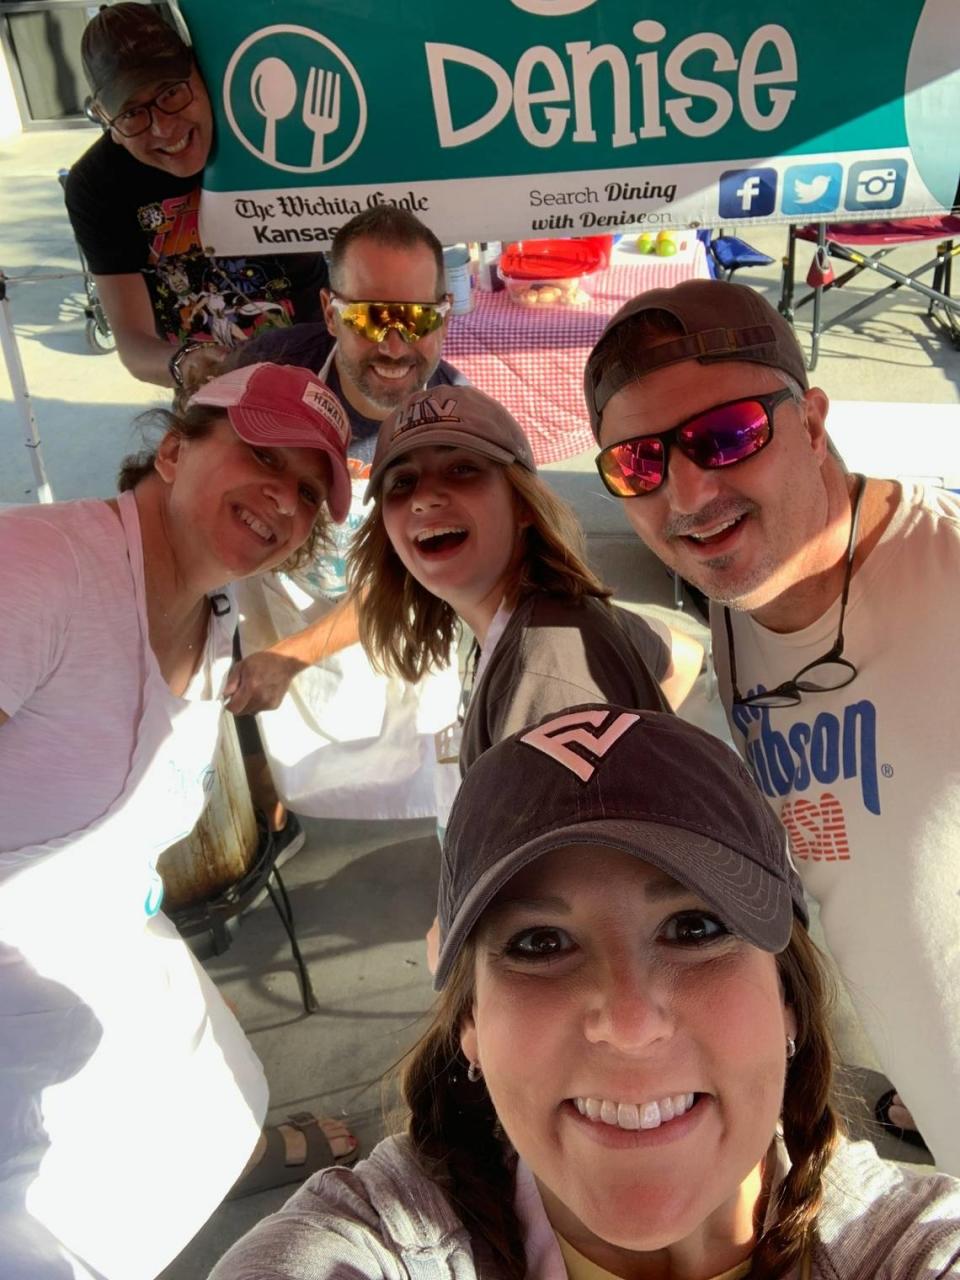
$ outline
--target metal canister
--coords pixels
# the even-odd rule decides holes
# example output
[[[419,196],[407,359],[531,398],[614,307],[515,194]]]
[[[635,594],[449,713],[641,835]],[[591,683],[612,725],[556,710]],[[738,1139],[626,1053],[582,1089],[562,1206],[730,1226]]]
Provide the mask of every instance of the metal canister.
[[[466,244],[459,244],[444,248],[443,254],[446,284],[446,291],[452,296],[452,313],[456,315],[471,312],[474,302],[471,281],[470,253]]]

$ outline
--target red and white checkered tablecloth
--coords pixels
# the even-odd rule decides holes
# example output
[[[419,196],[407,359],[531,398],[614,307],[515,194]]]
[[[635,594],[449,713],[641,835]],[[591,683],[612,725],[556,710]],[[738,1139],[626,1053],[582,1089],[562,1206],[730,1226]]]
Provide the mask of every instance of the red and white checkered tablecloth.
[[[609,318],[625,301],[648,289],[673,285],[685,279],[708,276],[702,244],[696,241],[690,252],[672,259],[632,255],[635,260],[621,261],[593,277],[591,302],[579,306],[540,308],[512,303],[505,292],[478,292],[473,312],[450,319],[444,345],[444,357],[482,390],[502,403],[515,416],[530,440],[535,458],[539,466],[573,456],[594,446],[582,391],[583,370],[589,353]]]

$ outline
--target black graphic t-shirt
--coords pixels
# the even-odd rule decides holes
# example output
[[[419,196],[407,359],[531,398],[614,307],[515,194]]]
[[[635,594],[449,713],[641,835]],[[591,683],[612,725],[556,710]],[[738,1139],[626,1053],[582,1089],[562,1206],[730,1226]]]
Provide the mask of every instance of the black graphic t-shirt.
[[[198,215],[200,188],[196,178],[181,179],[140,162],[104,135],[72,166],[66,188],[67,207],[74,232],[94,275],[142,273],[151,296],[157,333],[177,345],[188,337],[216,341],[230,347],[256,333],[322,317],[319,292],[327,283],[327,268],[322,254],[228,257],[205,254],[199,238]]]

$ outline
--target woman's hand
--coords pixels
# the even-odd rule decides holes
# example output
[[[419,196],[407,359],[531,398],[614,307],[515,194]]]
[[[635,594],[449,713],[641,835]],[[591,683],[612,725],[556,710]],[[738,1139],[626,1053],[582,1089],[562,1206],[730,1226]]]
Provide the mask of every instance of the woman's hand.
[[[227,348],[215,342],[206,342],[187,353],[182,361],[180,369],[183,382],[183,390],[187,397],[191,395],[212,378],[223,372],[222,365],[224,359],[229,353]]]

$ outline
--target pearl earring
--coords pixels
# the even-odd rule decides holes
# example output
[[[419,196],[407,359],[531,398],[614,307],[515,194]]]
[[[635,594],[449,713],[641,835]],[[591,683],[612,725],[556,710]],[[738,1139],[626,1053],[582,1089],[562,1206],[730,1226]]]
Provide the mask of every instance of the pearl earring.
[[[786,1039],[786,1056],[788,1060],[793,1059],[796,1053],[796,1044],[794,1038],[788,1036]]]
[[[467,1073],[467,1078],[470,1083],[476,1083],[482,1079],[482,1071],[478,1063],[469,1062]]]

